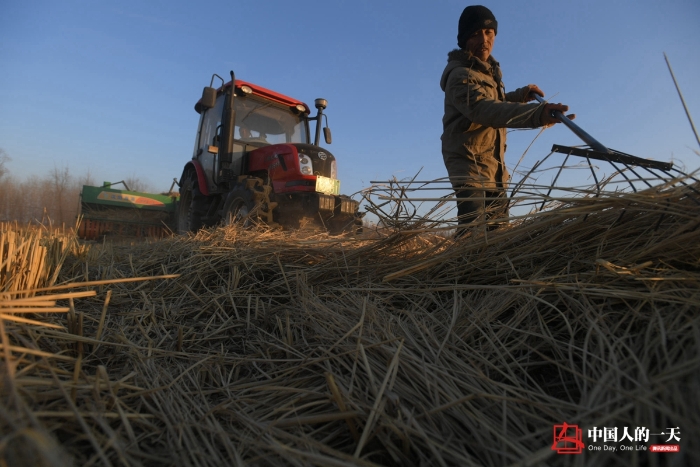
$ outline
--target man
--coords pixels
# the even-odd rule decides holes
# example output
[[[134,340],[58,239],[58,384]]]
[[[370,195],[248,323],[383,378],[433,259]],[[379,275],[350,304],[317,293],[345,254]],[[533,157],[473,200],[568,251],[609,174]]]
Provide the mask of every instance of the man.
[[[252,131],[246,127],[242,126],[239,127],[240,139],[245,142],[250,142],[267,143],[266,139],[267,135],[264,133],[258,131],[258,136],[253,136]]]
[[[536,85],[530,84],[507,94],[501,80],[502,74],[498,63],[491,55],[497,31],[497,22],[491,11],[486,6],[467,6],[459,18],[458,41],[459,48],[448,53],[448,62],[441,79],[441,87],[445,93],[442,142],[443,158],[458,201],[458,229],[456,237],[461,236],[469,223],[493,219],[502,219],[508,216],[506,188],[509,177],[504,158],[506,137],[506,128],[533,128],[551,125],[559,121],[553,116],[553,111],[567,112],[568,106],[560,104],[526,104],[535,98],[530,93],[545,95]]]

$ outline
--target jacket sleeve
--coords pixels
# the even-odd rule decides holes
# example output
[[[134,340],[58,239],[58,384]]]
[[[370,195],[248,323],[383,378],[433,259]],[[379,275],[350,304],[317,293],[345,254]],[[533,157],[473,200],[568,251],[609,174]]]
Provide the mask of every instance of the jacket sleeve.
[[[524,103],[528,101],[529,87],[525,86],[512,91],[505,94],[505,99],[509,102]]]
[[[493,82],[480,78],[477,73],[473,73],[468,70],[462,71],[454,70],[448,81],[446,88],[446,94],[454,106],[468,119],[474,124],[496,128],[536,128],[541,126],[540,117],[544,106],[540,104],[530,104],[500,101],[493,98],[497,93]]]

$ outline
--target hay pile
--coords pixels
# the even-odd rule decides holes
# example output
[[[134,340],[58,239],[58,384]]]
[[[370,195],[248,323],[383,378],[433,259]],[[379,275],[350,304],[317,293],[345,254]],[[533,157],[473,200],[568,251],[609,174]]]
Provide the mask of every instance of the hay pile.
[[[40,227],[22,226],[16,223],[0,223],[0,292],[13,293],[13,297],[20,296],[24,297],[33,295],[33,293],[17,293],[22,291],[33,290],[51,285],[56,281],[62,265],[67,257],[80,255],[86,248],[79,245],[72,233],[59,229],[47,229]]]
[[[49,291],[54,294],[95,290],[96,297],[57,297],[66,312],[40,315],[44,326],[5,320],[2,332],[5,370],[2,385],[0,459],[13,465],[139,465],[574,465],[631,465],[673,462],[689,465],[700,463],[700,236],[700,203],[696,188],[686,187],[577,199],[515,225],[493,231],[478,228],[458,242],[437,234],[396,232],[360,240],[226,228],[129,247],[98,246],[66,260],[59,280],[64,283],[96,282],[91,286]],[[592,427],[648,427],[653,434],[679,426],[681,454],[661,455],[644,452],[591,452],[563,457],[551,450],[553,424],[579,424],[585,433]],[[119,279],[158,277],[152,281],[114,282]],[[667,437],[651,436],[648,444],[665,442]]]

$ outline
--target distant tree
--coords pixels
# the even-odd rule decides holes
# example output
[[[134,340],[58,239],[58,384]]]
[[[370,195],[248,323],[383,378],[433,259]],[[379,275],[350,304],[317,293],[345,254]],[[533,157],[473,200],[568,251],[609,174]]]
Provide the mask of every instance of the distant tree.
[[[149,192],[153,191],[148,183],[143,181],[137,176],[132,174],[132,175],[124,180],[127,185],[131,191],[145,192]]]
[[[75,225],[77,216],[82,185],[96,185],[89,171],[82,177],[78,179],[71,176],[68,167],[55,167],[45,176],[32,175],[21,181],[11,177],[5,165],[10,160],[6,153],[0,149],[0,213],[0,222],[16,221],[22,223],[51,223],[52,225],[69,227]]]
[[[47,201],[45,205],[48,215],[56,224],[60,225],[68,221],[68,212],[69,210],[67,205],[72,183],[68,167],[60,168],[54,166],[54,169],[50,172],[49,177],[52,199]]]
[[[46,200],[50,199],[50,195],[46,189],[46,182],[36,175],[32,175],[22,182],[18,181],[10,184],[11,190],[8,197],[8,219],[22,223],[40,222],[43,216]]]
[[[12,160],[11,159],[4,149],[0,148],[0,179],[2,179],[5,175],[9,173],[9,169],[6,167],[6,163],[7,163]]]
[[[79,190],[82,190],[82,186],[84,185],[95,186],[96,182],[92,174],[89,169],[88,169],[86,173],[81,177],[77,180],[77,186]]]
[[[6,221],[13,220],[8,216],[9,202],[9,197],[12,190],[11,183],[11,177],[8,181],[9,176],[6,176],[9,172],[5,164],[11,160],[4,149],[0,148],[0,179],[2,182],[0,185],[0,221]]]

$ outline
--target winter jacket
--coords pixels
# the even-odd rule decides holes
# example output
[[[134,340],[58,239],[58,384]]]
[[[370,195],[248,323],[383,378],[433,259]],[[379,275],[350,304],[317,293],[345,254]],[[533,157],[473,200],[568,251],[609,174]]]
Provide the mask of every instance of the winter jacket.
[[[456,49],[448,54],[448,63],[443,73],[440,84],[445,93],[442,142],[443,158],[453,187],[468,186],[477,186],[487,190],[496,190],[505,186],[509,177],[504,159],[506,144],[506,128],[535,128],[541,126],[540,117],[543,108],[543,104],[526,104],[528,87],[520,88],[512,92],[506,93],[501,79],[502,75],[499,65],[490,55],[486,63],[463,49]]]

